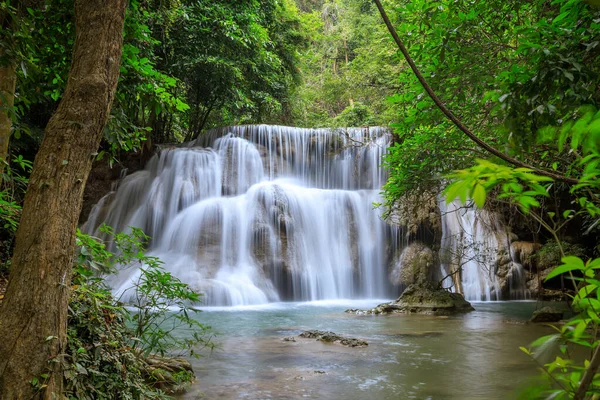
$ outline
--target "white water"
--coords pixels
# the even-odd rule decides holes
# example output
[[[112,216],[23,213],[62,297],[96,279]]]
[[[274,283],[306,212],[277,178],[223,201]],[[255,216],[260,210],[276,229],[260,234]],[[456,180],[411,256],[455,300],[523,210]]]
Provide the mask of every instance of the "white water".
[[[386,179],[380,160],[392,138],[386,128],[353,128],[331,131],[260,125],[222,128],[210,131],[188,147],[164,149],[148,163],[144,171],[137,172],[123,179],[117,191],[108,195],[94,208],[82,231],[102,237],[97,227],[104,222],[118,231],[126,231],[131,226],[139,227],[152,238],[148,254],[160,258],[170,272],[205,294],[204,303],[210,306],[250,306],[282,301],[311,301],[394,297],[399,291],[388,280],[389,267],[400,245],[398,228],[381,221],[381,210],[373,210],[373,203],[380,200],[380,190]],[[480,229],[475,216],[468,213],[445,213],[443,247],[457,249],[463,237],[474,237],[484,243],[481,252],[497,250],[498,244],[492,230]],[[488,277],[480,264],[470,261],[464,266],[462,287],[468,300],[493,299],[497,284],[492,272]],[[108,280],[118,295],[139,279],[140,269],[130,266]]]
[[[515,256],[507,229],[496,216],[469,204],[463,205],[457,200],[447,204],[443,200],[439,202],[442,215],[442,249],[441,253],[442,263],[441,268],[443,276],[462,267],[460,288],[452,288],[461,292],[467,300],[477,301],[504,300],[498,274],[499,255],[503,252],[511,261],[507,262],[509,293],[509,299],[524,299],[529,297],[524,285],[524,267],[515,261]],[[452,279],[447,279],[445,283],[447,287],[453,284]]]
[[[372,209],[385,178],[379,164],[391,136],[384,128],[350,129],[338,132],[266,126],[247,126],[214,130],[189,147],[164,150],[150,161],[146,169],[125,178],[114,196],[104,200],[94,209],[84,230],[102,236],[96,229],[101,220],[121,232],[131,226],[142,228],[153,239],[148,253],[165,261],[166,268],[184,281],[205,293],[205,302],[209,305],[252,305],[284,300],[307,301],[341,299],[391,297],[393,290],[386,277],[389,238],[393,229],[381,220],[379,211]],[[110,281],[117,293],[123,292],[139,278],[139,268],[126,268]]]

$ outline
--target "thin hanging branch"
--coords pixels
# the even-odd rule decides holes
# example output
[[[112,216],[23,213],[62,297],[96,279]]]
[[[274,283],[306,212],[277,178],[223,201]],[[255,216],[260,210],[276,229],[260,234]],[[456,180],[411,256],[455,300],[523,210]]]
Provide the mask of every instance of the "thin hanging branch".
[[[374,0],[387,27],[394,40],[414,73],[426,91],[437,106],[456,126],[481,148],[503,160],[517,167],[532,169],[536,174],[549,177],[557,181],[561,181],[571,184],[576,184],[579,180],[537,168],[510,156],[496,149],[485,142],[477,136],[454,115],[450,109],[446,106],[429,85],[417,67],[397,33],[382,5],[380,0]]]

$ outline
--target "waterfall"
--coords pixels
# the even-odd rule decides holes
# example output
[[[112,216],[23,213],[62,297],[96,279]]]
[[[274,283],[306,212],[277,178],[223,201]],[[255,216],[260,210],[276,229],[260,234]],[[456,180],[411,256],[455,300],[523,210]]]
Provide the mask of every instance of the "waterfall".
[[[339,130],[305,129],[261,125],[222,128],[210,131],[188,147],[165,149],[151,159],[146,168],[123,179],[117,191],[103,199],[93,210],[83,230],[101,237],[98,227],[102,221],[119,231],[126,231],[131,226],[139,227],[152,238],[148,254],[160,258],[170,272],[205,294],[205,302],[210,305],[250,305],[282,300],[308,301],[326,299],[391,297],[395,292],[387,277],[386,269],[390,239],[395,228],[381,220],[381,211],[372,209],[386,178],[380,166],[382,157],[390,141],[390,132],[384,128],[356,128]],[[138,268],[125,268],[108,280],[118,294],[126,290],[139,276]]]
[[[204,302],[209,305],[248,305],[287,300],[300,301],[353,298],[389,298],[397,295],[402,287],[390,281],[391,266],[405,245],[400,227],[382,220],[380,209],[374,209],[373,203],[381,201],[380,191],[387,178],[380,160],[391,142],[391,134],[387,128],[307,129],[277,126],[253,125],[213,129],[184,147],[165,148],[148,162],[146,168],[122,179],[117,189],[106,196],[94,207],[82,231],[103,238],[98,226],[105,223],[118,231],[127,231],[131,226],[140,228],[151,237],[148,254],[160,258],[168,271],[204,294]],[[443,248],[457,250],[468,235],[482,241],[484,249],[472,248],[463,270],[461,287],[469,299],[493,299],[498,290],[495,276],[474,260],[480,253],[498,248],[497,237],[488,230],[484,230],[473,213],[443,213]],[[118,295],[126,291],[140,276],[140,268],[123,266],[117,274],[106,279]],[[443,271],[450,270],[452,262],[442,266]]]
[[[522,265],[516,261],[515,252],[511,244],[511,233],[503,224],[498,216],[485,210],[478,209],[472,204],[463,205],[458,199],[448,204],[442,199],[439,204],[442,215],[441,274],[446,276],[459,270],[455,275],[458,279],[447,278],[444,284],[463,294],[467,300],[479,301],[490,300],[523,299],[528,298],[529,294],[525,286],[525,271]]]

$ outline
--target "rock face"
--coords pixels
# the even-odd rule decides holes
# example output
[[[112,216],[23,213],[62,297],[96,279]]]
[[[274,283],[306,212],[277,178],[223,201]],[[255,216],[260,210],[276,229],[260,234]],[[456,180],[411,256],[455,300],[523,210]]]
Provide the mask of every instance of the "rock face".
[[[368,346],[368,342],[360,339],[352,338],[347,338],[330,331],[308,330],[299,335],[301,338],[316,339],[323,342],[330,343],[338,343],[345,346],[352,347],[363,347]]]
[[[406,314],[447,315],[454,315],[474,311],[472,305],[461,295],[457,293],[451,293],[444,289],[439,289],[429,282],[422,284],[414,284],[408,287],[400,297],[394,302],[382,304],[370,310],[362,310],[350,309],[345,312],[361,315],[368,315],[391,314],[395,313]]]
[[[563,312],[554,308],[550,307],[544,307],[534,312],[530,322],[538,323],[542,323],[557,322],[561,320],[563,316]]]
[[[389,276],[390,281],[395,285],[400,285],[423,284],[431,279],[435,262],[435,257],[434,253],[430,248],[419,242],[414,242],[404,249],[401,254],[394,263]]]
[[[407,238],[418,239],[431,246],[438,247],[442,234],[442,216],[439,209],[437,193],[429,191],[417,192],[405,196],[398,200],[393,207],[389,215],[387,222],[396,226],[405,228],[404,232]]]
[[[93,207],[107,194],[112,191],[112,186],[120,180],[124,176],[142,170],[147,162],[154,154],[156,149],[146,146],[139,152],[134,152],[126,153],[119,163],[111,167],[106,160],[107,159],[94,162],[92,169],[88,177],[84,192],[83,203],[82,209],[79,220],[80,224],[84,223],[87,219]]]
[[[541,244],[533,242],[521,241],[514,241],[512,245],[516,261],[520,263],[528,270],[533,270],[536,266],[534,260],[534,256],[536,253],[542,246]]]

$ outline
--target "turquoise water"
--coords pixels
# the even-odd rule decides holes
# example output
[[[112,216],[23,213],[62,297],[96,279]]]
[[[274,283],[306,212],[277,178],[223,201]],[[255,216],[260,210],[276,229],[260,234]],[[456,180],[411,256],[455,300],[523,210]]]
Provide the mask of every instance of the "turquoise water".
[[[218,347],[213,353],[193,362],[198,380],[181,399],[371,399],[438,399],[442,400],[475,399],[511,399],[516,397],[515,390],[537,373],[535,363],[518,349],[538,337],[551,332],[551,328],[523,323],[540,304],[533,302],[507,302],[473,303],[477,311],[458,317],[404,316],[360,316],[345,314],[344,309],[372,307],[382,302],[375,300],[301,303],[276,303],[261,307],[209,308],[199,316],[219,334],[214,340]],[[370,346],[363,348],[349,348],[296,337],[300,332],[310,329],[330,330],[339,334],[366,339]],[[285,342],[282,338],[295,336],[297,342]]]

